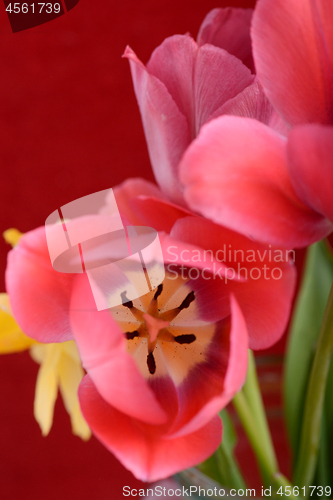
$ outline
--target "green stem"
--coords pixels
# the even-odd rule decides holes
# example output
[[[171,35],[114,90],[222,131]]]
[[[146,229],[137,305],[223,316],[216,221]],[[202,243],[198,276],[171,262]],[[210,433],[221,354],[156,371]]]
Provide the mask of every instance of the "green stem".
[[[233,403],[256,456],[264,479],[266,479],[267,484],[273,484],[276,488],[287,486],[291,486],[290,482],[279,472],[278,465],[271,437],[263,403],[258,382],[253,354],[250,351],[249,358],[249,368],[246,383],[242,391],[236,394],[233,399]],[[290,495],[290,500],[294,497]]]
[[[328,300],[322,325],[318,340],[317,347],[312,367],[307,391],[299,451],[297,456],[294,483],[301,487],[305,486],[305,492],[309,492],[308,486],[311,485],[315,472],[318,455],[320,437],[321,423],[326,385],[328,372],[333,349],[333,283]]]
[[[234,405],[247,435],[263,472],[269,477],[274,476],[278,471],[275,460],[274,462],[269,454],[267,454],[266,448],[263,444],[261,433],[258,427],[244,393],[241,391],[234,396],[233,401]]]
[[[257,425],[260,429],[262,447],[265,447],[266,454],[272,466],[272,469],[278,470],[278,464],[269,428],[262,398],[258,380],[253,352],[249,349],[249,364],[246,382],[243,388],[243,391],[245,395],[249,406],[250,406],[253,416],[256,421]]]
[[[241,489],[246,489],[246,484],[239,470],[238,466],[233,457],[223,445],[223,439],[220,446],[216,452],[217,460],[217,464],[222,481],[221,484],[222,484],[230,488]]]

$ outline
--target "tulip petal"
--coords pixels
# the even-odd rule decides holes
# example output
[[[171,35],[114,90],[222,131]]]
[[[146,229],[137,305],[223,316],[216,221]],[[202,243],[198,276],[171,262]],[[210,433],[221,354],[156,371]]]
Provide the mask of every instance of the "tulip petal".
[[[46,436],[49,432],[52,426],[53,420],[54,407],[58,392],[58,378],[57,367],[61,354],[61,350],[57,344],[50,344],[46,345],[36,344],[31,347],[31,357],[42,364],[38,372],[36,384],[34,404],[34,416],[40,427],[43,435]]]
[[[196,42],[189,35],[175,35],[165,39],[153,52],[147,66],[147,71],[164,84],[182,115],[186,117],[188,125],[191,130],[193,123],[193,117],[195,104],[193,99],[194,93],[194,78],[193,78],[198,49]]]
[[[247,87],[235,97],[227,101],[217,112],[213,114],[212,118],[215,118],[221,115],[227,114],[228,115],[234,115],[252,118],[268,125],[273,111],[272,106],[265,95],[261,85],[256,79],[252,84]]]
[[[170,273],[177,273],[176,266],[183,266],[209,270],[212,272],[219,272],[221,276],[229,276],[228,268],[222,263],[215,259],[211,259],[208,263],[205,257],[205,251],[203,248],[191,243],[187,242],[182,238],[174,238],[171,231],[171,235],[163,234],[159,234],[165,264],[170,264],[166,266]],[[229,279],[237,279],[233,272],[232,274],[233,278]]]
[[[198,46],[208,43],[226,50],[226,51],[235,56],[253,71],[254,67],[251,44],[250,33],[250,28],[253,11],[253,9],[245,9],[226,7],[228,8],[218,8],[214,9],[208,13],[200,27],[197,39]]]
[[[177,386],[179,405],[178,415],[173,425],[173,433],[178,429],[182,429],[190,421],[213,399],[220,396],[224,391],[225,380],[229,362],[230,348],[230,315],[228,317],[213,324],[202,325],[201,327],[192,327],[184,328],[181,330],[195,335],[196,339],[193,343],[186,347],[188,351],[191,348],[197,350],[191,355],[196,357],[196,362],[188,373],[186,378]],[[207,423],[214,415],[213,413],[209,419],[204,421],[200,426],[201,427]],[[196,299],[200,293],[193,287],[196,292]],[[173,333],[173,328],[168,329]],[[191,286],[191,282],[187,283]]]
[[[164,84],[160,80],[149,73],[130,48],[126,48],[124,56],[129,58],[135,92],[139,106],[151,161],[155,177],[162,190],[170,199],[182,203],[182,196],[177,177],[177,167],[183,152],[186,148],[190,141],[190,133],[186,119],[177,106]]]
[[[131,355],[126,352],[126,348],[124,335],[108,310],[97,311],[87,277],[83,275],[76,278],[73,287],[70,316],[71,324],[82,361],[84,367],[90,375],[99,392],[106,401],[120,411],[140,420],[154,424],[159,424],[165,422],[166,414],[156,399],[146,381],[141,375]]]
[[[225,50],[210,44],[206,44],[198,48],[192,37],[176,35],[165,40],[153,53],[147,65],[147,70],[164,84],[180,111],[186,118],[193,138],[198,132],[203,123],[207,121],[211,115],[229,99],[235,96],[253,82],[254,77],[246,66],[238,59]]]
[[[174,236],[180,238],[188,237],[193,245],[205,242],[205,247],[207,251],[202,260],[206,263],[206,271],[213,257],[230,269],[234,270],[243,280],[232,279],[233,275],[229,271],[230,279],[217,275],[204,273],[204,282],[206,286],[199,298],[200,313],[205,321],[216,321],[228,313],[230,292],[234,294],[245,318],[249,337],[249,345],[251,349],[262,349],[270,347],[282,336],[289,318],[290,310],[296,282],[296,272],[294,266],[288,261],[294,255],[287,250],[283,250],[270,246],[264,246],[240,234],[201,218],[189,217],[180,220],[174,225],[173,232]],[[201,304],[201,295],[204,300]]]
[[[136,214],[136,218],[140,218],[140,225],[148,225],[158,231],[163,231],[170,232],[175,222],[180,218],[185,217],[191,214],[191,212],[166,200],[160,199],[154,197],[138,196],[129,201],[132,209]]]
[[[296,270],[294,266],[288,263],[270,261],[268,256],[264,262],[256,262],[250,271],[254,278],[242,284],[233,282],[229,282],[230,289],[237,299],[245,319],[249,334],[249,348],[255,350],[268,348],[275,344],[282,337],[289,321],[296,284]]]
[[[58,367],[59,387],[66,410],[70,416],[72,430],[73,434],[78,436],[87,441],[91,436],[91,432],[83,417],[79,404],[78,395],[78,387],[84,375],[84,371],[82,367],[78,352],[74,341],[69,341],[71,342],[61,344],[62,350]]]
[[[291,132],[287,148],[288,158],[288,166],[294,188],[297,193],[303,202],[321,214],[325,216],[333,223],[333,127],[328,127],[317,125],[305,125],[294,128]]]
[[[216,416],[206,425],[198,430],[183,437],[172,439],[149,426],[138,422],[109,405],[103,400],[96,390],[90,378],[86,376],[80,386],[79,395],[82,411],[94,434],[122,463],[128,469],[139,479],[150,482],[167,477],[186,468],[196,465],[210,456],[217,448],[221,440],[221,419]]]
[[[248,334],[246,324],[241,310],[234,296],[230,295],[231,323],[228,366],[226,372],[223,386],[223,390],[221,394],[211,399],[189,422],[179,429],[176,430],[172,436],[177,437],[184,436],[188,433],[195,432],[212,419],[214,415],[224,407],[241,388],[245,381],[247,371],[248,355]]]
[[[122,184],[113,188],[113,193],[116,200],[119,211],[125,221],[123,225],[146,225],[152,227],[156,230],[169,232],[177,219],[192,214],[189,210],[174,204],[168,200],[156,185],[141,178],[126,179]],[[101,213],[109,213],[107,203]]]
[[[35,230],[25,234],[15,248],[9,252],[6,273],[6,286],[9,296],[14,317],[26,335],[41,342],[60,342],[73,339],[69,323],[68,314],[71,283],[74,275],[57,272],[52,267],[46,241],[45,228],[41,227]]]
[[[244,90],[245,88],[253,83],[254,77],[246,66],[241,61],[224,50],[214,46],[207,44],[199,48],[196,63],[194,76],[195,92],[193,97],[195,105],[194,128],[195,137],[199,132],[201,126],[212,118],[223,104]]]
[[[203,126],[198,138],[194,140],[184,155],[180,167],[180,177],[184,187],[184,195],[189,206],[211,220],[259,241],[289,248],[305,246],[327,235],[330,231],[330,225],[327,220],[312,211],[300,202],[292,187],[286,165],[285,150],[285,139],[265,125],[255,120],[233,116],[222,116]]]
[[[233,115],[251,118],[253,118],[269,126],[283,135],[288,135],[289,131],[289,127],[287,125],[277,113],[268,100],[259,81],[255,80],[252,84],[247,87],[235,97],[229,100],[218,110],[213,114],[211,118],[215,118],[221,115]]]
[[[150,182],[140,178],[129,178],[119,185],[114,187],[112,190],[112,197],[110,197],[110,204],[108,204],[108,199],[106,199],[106,203],[100,212],[102,214],[114,213],[114,199],[116,200],[117,206],[124,223],[124,225],[145,225],[144,221],[137,213],[136,208],[133,208],[132,204],[132,200],[140,196],[149,197],[154,197],[162,201],[167,199],[156,185]]]
[[[310,122],[333,123],[333,3],[329,0],[258,0],[253,17],[252,34],[254,59],[258,76],[272,104],[285,120],[292,125]]]

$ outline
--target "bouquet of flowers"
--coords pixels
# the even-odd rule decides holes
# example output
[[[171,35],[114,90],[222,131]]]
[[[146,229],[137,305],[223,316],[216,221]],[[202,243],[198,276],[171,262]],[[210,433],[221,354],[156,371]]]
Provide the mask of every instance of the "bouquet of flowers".
[[[333,482],[333,396],[333,368],[330,364],[333,347],[333,252],[331,235],[333,228],[333,0],[258,0],[255,9],[217,8],[207,14],[195,40],[189,35],[173,35],[156,48],[145,66],[129,46],[123,55],[129,62],[156,184],[134,177],[113,188],[68,203],[47,217],[46,224],[25,234],[11,228],[3,234],[10,245],[6,274],[6,293],[1,295],[0,353],[28,350],[40,366],[36,386],[34,413],[44,435],[51,430],[55,400],[59,388],[75,434],[87,440],[92,432],[137,478],[152,483],[181,472],[178,481],[186,480],[193,495],[206,483],[205,495],[244,497],[248,489],[234,454],[235,430],[226,405],[233,404],[258,461],[264,489],[257,496],[301,498],[331,497]],[[270,347],[281,338],[291,318],[284,374],[285,415],[293,456],[293,473],[288,479],[279,470],[257,378],[254,352]],[[295,249],[309,247],[298,295],[293,303],[296,288]],[[197,465],[199,472],[181,473]]]

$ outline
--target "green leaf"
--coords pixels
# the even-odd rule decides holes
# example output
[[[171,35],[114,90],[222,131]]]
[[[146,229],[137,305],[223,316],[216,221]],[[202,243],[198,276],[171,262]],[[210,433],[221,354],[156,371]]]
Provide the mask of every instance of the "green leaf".
[[[218,465],[216,451],[214,454],[202,463],[201,464],[197,466],[200,471],[207,476],[217,482],[221,484],[222,484],[222,478],[221,478],[219,469]]]
[[[316,474],[315,479],[315,483],[325,488],[325,487],[330,485],[330,481],[329,472],[330,469],[329,464],[329,460],[328,433],[326,421],[326,416],[325,411],[322,416],[321,431],[319,452],[318,459]]]
[[[246,488],[246,485],[240,471],[233,452],[237,441],[237,436],[231,419],[226,409],[224,409],[219,413],[223,423],[223,439],[217,451],[212,456],[199,466],[199,470],[224,486],[237,489]]]
[[[216,453],[217,463],[222,484],[230,488],[241,489],[245,489],[246,485],[238,466],[236,459],[233,452],[237,441],[237,436],[231,419],[226,409],[224,409],[219,413],[223,423],[223,439]]]
[[[233,453],[234,448],[237,442],[237,435],[231,418],[229,414],[226,409],[223,409],[219,414],[222,420],[223,426],[223,441],[225,449],[230,453]]]
[[[285,404],[285,409],[287,425],[294,456],[297,456],[305,397],[310,371],[318,337],[333,277],[333,263],[327,252],[326,243],[320,242],[309,248],[308,252],[303,280],[292,319],[289,341],[286,358],[284,382]]]

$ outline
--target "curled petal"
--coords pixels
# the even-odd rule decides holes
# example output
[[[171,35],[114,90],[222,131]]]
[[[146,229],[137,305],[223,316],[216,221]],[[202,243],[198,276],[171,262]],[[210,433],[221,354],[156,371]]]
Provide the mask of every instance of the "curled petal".
[[[285,138],[258,121],[234,116],[224,116],[214,120],[203,127],[198,138],[194,140],[184,155],[180,167],[180,177],[184,187],[184,196],[190,207],[211,220],[259,241],[291,248],[307,245],[327,235],[330,231],[330,225],[325,219],[312,211],[299,200],[292,187],[286,165],[285,150]]]
[[[151,162],[155,177],[163,192],[176,202],[182,203],[182,196],[177,177],[177,167],[183,152],[186,148],[190,141],[190,132],[186,119],[177,106],[164,83],[149,73],[130,48],[126,48],[124,56],[129,59],[134,87],[140,110]]]
[[[333,127],[327,127],[319,125],[304,125],[294,128],[290,135],[287,148],[288,158],[288,166],[292,182],[295,190],[304,203],[329,219],[333,224]]]
[[[258,77],[263,85],[269,99],[282,117],[292,125],[310,122],[319,122],[327,124],[333,122],[333,3],[329,0],[262,0],[258,0],[253,17],[252,34],[254,59]]]
[[[199,46],[208,43],[224,49],[231,54],[235,56],[253,71],[254,69],[252,54],[250,34],[250,28],[253,11],[253,9],[243,9],[227,7],[228,8],[216,8],[209,12],[202,23],[198,33],[197,42]]]
[[[221,440],[221,421],[217,415],[208,423],[198,430],[182,437],[170,439],[168,435],[152,432],[152,428],[146,424],[142,424],[127,415],[125,415],[106,403],[96,390],[90,378],[86,376],[81,384],[79,394],[82,411],[94,434],[122,463],[126,467],[139,479],[150,482],[167,477],[186,468],[196,465],[210,456],[217,448]]]
[[[190,36],[184,35],[175,35],[164,40],[161,45],[156,48],[152,54],[147,66],[147,71],[164,84],[179,110],[186,118],[190,129],[193,119],[193,114],[195,110],[195,104],[193,99],[195,82],[193,77],[195,68],[198,49],[196,42]]]

